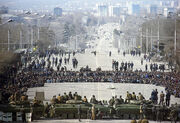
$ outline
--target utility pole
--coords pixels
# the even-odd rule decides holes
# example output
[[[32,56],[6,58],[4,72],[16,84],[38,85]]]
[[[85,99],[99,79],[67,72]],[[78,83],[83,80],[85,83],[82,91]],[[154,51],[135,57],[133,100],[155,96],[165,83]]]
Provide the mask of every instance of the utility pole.
[[[176,37],[177,39],[176,28],[176,17],[175,20],[175,24],[174,37],[174,51],[176,56],[176,42],[177,44],[176,40],[177,41]]]
[[[76,34],[75,46],[75,50],[77,49],[77,45],[76,47],[77,43],[77,36]]]
[[[33,28],[31,26],[31,48],[33,48]]]
[[[158,17],[158,35],[157,48],[157,52],[159,52],[159,47],[160,35],[160,30],[159,19],[159,15]]]
[[[143,27],[141,30],[141,54],[142,52],[142,48],[143,40],[143,36],[142,38],[143,34],[142,35],[143,31]]]
[[[146,55],[148,52],[148,28],[146,28]]]
[[[8,51],[10,51],[10,32],[8,28]]]
[[[37,33],[37,38],[39,41],[39,26],[37,31],[38,35]]]
[[[150,36],[151,44],[151,53],[153,49],[153,48],[152,35],[152,28],[150,28],[151,38]]]
[[[22,30],[20,30],[20,47],[19,45],[20,49],[22,49],[23,45],[22,47]]]

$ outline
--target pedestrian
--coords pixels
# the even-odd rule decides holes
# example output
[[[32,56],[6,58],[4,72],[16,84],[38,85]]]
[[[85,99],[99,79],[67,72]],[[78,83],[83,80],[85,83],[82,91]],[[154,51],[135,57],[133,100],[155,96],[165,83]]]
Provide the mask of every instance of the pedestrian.
[[[148,69],[148,65],[146,63],[145,67],[145,71],[149,70]]]
[[[159,105],[163,105],[164,101],[164,96],[165,96],[163,92],[164,91],[161,91],[160,98],[160,100]]]
[[[166,96],[166,106],[169,106],[170,104],[170,97],[171,95],[169,91],[167,91]]]

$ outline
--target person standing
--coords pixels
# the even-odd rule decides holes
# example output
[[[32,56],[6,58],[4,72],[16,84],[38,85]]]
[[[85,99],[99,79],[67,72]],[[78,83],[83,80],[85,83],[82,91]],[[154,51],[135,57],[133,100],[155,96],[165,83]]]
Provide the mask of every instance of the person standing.
[[[79,122],[81,122],[81,105],[78,105],[78,114],[79,118],[78,116]]]
[[[145,71],[149,70],[148,69],[148,65],[146,63],[145,67]]]
[[[170,104],[170,99],[171,95],[169,91],[167,91],[166,96],[166,106],[169,106]]]
[[[96,120],[96,115],[95,111],[96,113],[95,109],[95,105],[93,104],[91,111],[92,112],[91,119],[92,120]]]
[[[159,105],[163,105],[164,101],[164,96],[165,96],[163,92],[164,91],[161,91],[160,98],[160,100]]]

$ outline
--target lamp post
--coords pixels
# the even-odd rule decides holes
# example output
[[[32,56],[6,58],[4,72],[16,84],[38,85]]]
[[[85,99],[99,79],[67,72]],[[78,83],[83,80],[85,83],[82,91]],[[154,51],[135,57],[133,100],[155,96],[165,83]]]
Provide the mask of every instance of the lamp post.
[[[8,28],[8,52],[10,49],[10,32]],[[1,26],[7,23],[12,22],[14,21],[11,19],[10,19],[8,20],[4,23],[0,24],[0,26]]]
[[[177,42],[176,35],[177,37],[176,30],[176,17],[175,20],[175,24],[174,37],[174,51],[176,56],[176,42],[177,44],[176,40]]]

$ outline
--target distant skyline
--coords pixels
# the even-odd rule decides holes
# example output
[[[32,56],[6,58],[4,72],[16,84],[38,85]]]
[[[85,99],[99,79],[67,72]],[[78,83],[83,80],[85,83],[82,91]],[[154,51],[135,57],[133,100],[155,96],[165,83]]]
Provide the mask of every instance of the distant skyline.
[[[116,3],[124,1],[131,1],[135,2],[139,1],[147,3],[155,2],[154,3],[157,1],[161,1],[159,0],[0,0],[0,6],[6,6],[10,8],[11,9],[35,10],[45,9],[49,10],[53,10],[54,7],[60,7],[68,9],[72,7],[76,8],[80,7],[78,8],[85,7],[83,8],[91,7],[95,6],[96,3]],[[178,1],[176,0],[168,0],[171,1]],[[164,1],[168,1],[166,0],[161,0]],[[80,3],[82,4],[79,4]]]

